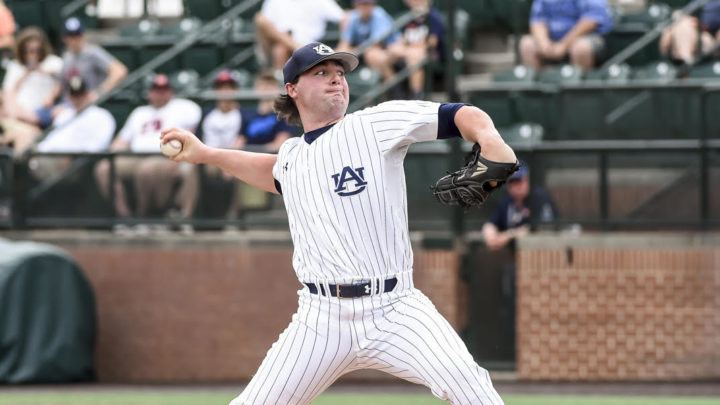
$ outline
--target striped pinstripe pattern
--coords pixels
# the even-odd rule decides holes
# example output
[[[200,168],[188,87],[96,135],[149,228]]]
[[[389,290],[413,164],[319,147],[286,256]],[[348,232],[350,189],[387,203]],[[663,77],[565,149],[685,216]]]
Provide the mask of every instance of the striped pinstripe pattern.
[[[414,383],[427,385],[435,396],[455,404],[503,405],[486,372],[475,363],[461,339],[424,294],[413,287],[412,272],[413,257],[408,232],[406,190],[403,161],[410,143],[437,139],[439,103],[394,100],[347,116],[311,142],[305,136],[288,140],[280,149],[272,174],[281,185],[294,245],[293,265],[299,280],[323,286],[326,292],[329,284],[344,284],[371,281],[371,292],[379,285],[380,293],[360,298],[346,299],[311,294],[306,286],[299,293],[298,309],[288,327],[270,349],[256,374],[241,395],[230,404],[307,404],[343,374],[359,369],[377,369]],[[382,280],[396,276],[399,282],[392,292],[382,292]]]
[[[346,117],[309,145],[303,138],[295,138],[286,142],[280,150],[273,174],[281,184],[291,232],[295,249],[293,263],[298,279],[303,282],[328,281],[335,284],[356,282],[373,278],[388,278],[395,274],[411,269],[413,260],[408,231],[406,195],[403,161],[408,147],[413,142],[434,140],[437,136],[437,115],[439,104],[427,102],[396,101],[381,104]],[[333,175],[340,174],[345,167],[362,168],[367,185],[365,190],[352,196],[342,197],[334,192]]]
[[[342,375],[357,369],[377,369],[414,383],[426,385],[435,396],[455,404],[499,405],[504,403],[493,387],[487,372],[475,363],[461,340],[446,320],[440,315],[427,297],[418,290],[406,285],[399,291],[355,299],[342,299],[312,295],[306,289],[299,291],[299,307],[290,324],[267,354],[258,371],[241,395],[232,401],[230,405],[261,404],[308,404]]]

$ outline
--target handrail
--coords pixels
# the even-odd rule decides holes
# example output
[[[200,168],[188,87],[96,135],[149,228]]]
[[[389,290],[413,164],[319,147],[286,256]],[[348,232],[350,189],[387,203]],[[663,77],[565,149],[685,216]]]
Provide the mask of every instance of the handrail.
[[[659,36],[665,28],[675,22],[675,18],[671,18],[660,22],[651,30],[606,61],[602,66],[601,69],[606,69],[615,64],[619,64],[624,62],[640,50],[649,44]],[[691,14],[698,10],[710,0],[694,0],[681,9],[683,14]]]
[[[61,12],[61,17],[63,20],[69,17],[83,6],[88,3],[88,0],[75,0],[62,7]]]

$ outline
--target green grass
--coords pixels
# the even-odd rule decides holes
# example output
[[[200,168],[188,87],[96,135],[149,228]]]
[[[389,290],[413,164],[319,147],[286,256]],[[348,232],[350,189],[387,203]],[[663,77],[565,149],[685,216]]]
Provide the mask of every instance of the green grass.
[[[8,393],[0,391],[0,405],[161,405],[227,405],[235,394],[203,392],[172,392],[160,393],[154,392],[140,393],[136,392],[40,393]],[[690,397],[603,396],[585,396],[569,395],[565,396],[510,394],[503,396],[507,405],[707,405],[720,405],[720,398]],[[326,393],[314,400],[313,405],[397,405],[435,405],[445,403],[427,394],[340,394]]]

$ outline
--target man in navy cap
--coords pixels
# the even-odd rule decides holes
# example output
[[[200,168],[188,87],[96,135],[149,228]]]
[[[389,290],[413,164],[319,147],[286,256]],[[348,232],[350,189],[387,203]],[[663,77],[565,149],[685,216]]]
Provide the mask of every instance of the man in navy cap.
[[[529,171],[527,165],[523,164],[508,180],[507,188],[508,196],[502,200],[489,221],[483,227],[483,237],[488,248],[492,250],[499,250],[518,237],[526,235],[530,230],[531,225],[535,225],[542,222],[551,222],[557,215],[555,205],[548,194],[543,188],[530,186]]]
[[[181,140],[184,149],[172,160],[211,164],[260,189],[283,195],[294,247],[293,267],[300,283],[298,309],[288,327],[271,348],[246,389],[230,404],[309,404],[339,377],[356,369],[375,369],[428,387],[435,396],[455,404],[503,404],[486,371],[477,364],[452,326],[413,284],[413,256],[408,229],[406,188],[403,160],[411,143],[454,137],[480,144],[485,159],[516,164],[515,153],[502,139],[487,114],[467,104],[418,101],[392,101],[346,115],[350,95],[345,75],[359,65],[356,55],[335,51],[325,44],[314,42],[295,50],[283,69],[285,92],[275,100],[275,110],[291,124],[300,122],[305,134],[285,140],[277,155],[208,147],[188,131],[173,128],[164,130],[160,141]]]
[[[62,77],[65,82],[71,77],[80,75],[88,87],[91,100],[95,100],[101,94],[109,91],[123,80],[128,72],[124,64],[98,45],[86,43],[85,28],[81,21],[74,16],[65,21],[62,31],[66,50],[63,55],[63,64]]]

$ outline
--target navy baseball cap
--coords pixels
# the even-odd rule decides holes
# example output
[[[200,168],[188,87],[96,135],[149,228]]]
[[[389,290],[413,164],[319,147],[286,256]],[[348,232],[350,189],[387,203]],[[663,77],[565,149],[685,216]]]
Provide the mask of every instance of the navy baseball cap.
[[[327,60],[334,60],[339,62],[345,67],[345,73],[349,73],[357,67],[359,63],[357,56],[351,53],[343,52],[335,52],[331,47],[319,42],[312,42],[294,51],[291,57],[284,66],[283,73],[285,83],[291,83],[295,81],[299,75],[320,63]]]
[[[82,24],[81,20],[75,17],[71,17],[66,20],[63,26],[63,31],[62,29],[64,35],[78,35],[84,33],[85,29],[83,24]]]
[[[513,173],[508,179],[508,181],[519,180],[528,177],[529,174],[529,170],[527,166],[524,162],[520,162],[520,166],[518,170]]]
[[[69,77],[66,85],[68,90],[71,95],[78,95],[83,94],[87,92],[87,87],[86,83],[80,75],[73,75]]]

